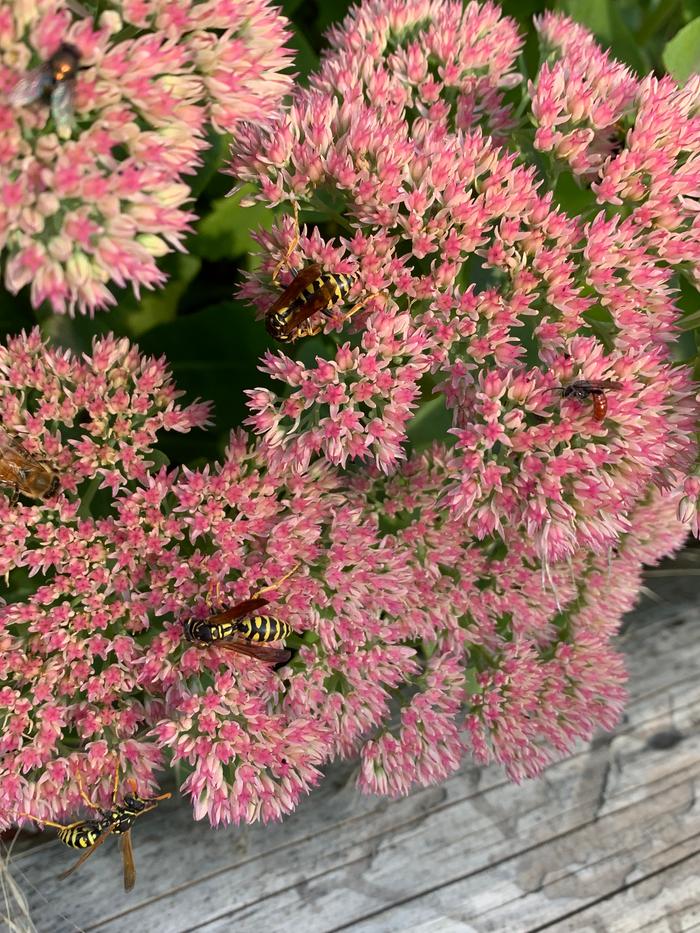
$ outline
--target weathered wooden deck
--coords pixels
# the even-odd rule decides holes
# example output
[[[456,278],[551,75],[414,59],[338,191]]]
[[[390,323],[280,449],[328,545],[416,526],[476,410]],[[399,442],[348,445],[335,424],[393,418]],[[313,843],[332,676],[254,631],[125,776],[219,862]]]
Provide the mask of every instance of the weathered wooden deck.
[[[130,896],[122,891],[117,845],[108,845],[62,884],[55,877],[75,856],[54,840],[13,857],[9,870],[26,897],[38,933],[73,930],[145,933],[192,931],[251,933],[339,931],[456,931],[533,933],[544,930],[608,933],[700,930],[700,599],[700,550],[686,552],[680,563],[649,576],[657,600],[647,598],[627,623],[622,641],[629,658],[631,699],[625,720],[613,735],[602,735],[575,756],[548,769],[543,778],[518,787],[506,782],[500,769],[466,767],[445,784],[396,801],[363,798],[355,789],[353,767],[334,767],[323,785],[281,825],[215,832],[193,821],[185,801],[169,800],[133,830],[138,881]]]

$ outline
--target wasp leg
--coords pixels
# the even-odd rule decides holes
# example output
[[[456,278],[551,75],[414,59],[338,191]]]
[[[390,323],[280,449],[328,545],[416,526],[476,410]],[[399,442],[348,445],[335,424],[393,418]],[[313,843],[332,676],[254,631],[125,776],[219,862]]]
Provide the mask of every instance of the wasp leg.
[[[100,812],[102,812],[102,808],[97,804],[89,797],[85,791],[80,775],[78,774],[76,778],[78,784],[80,795],[84,802],[91,808]]]
[[[385,292],[381,291],[379,292],[373,292],[367,295],[350,308],[343,316],[343,322],[347,322],[369,302],[373,298],[388,294]]]
[[[276,588],[294,574],[299,568],[302,565],[298,562],[289,572],[277,580],[252,594],[251,598],[255,599],[264,593]]]
[[[20,811],[17,815],[18,818],[24,818],[44,826],[58,829],[59,830],[67,830],[82,824],[85,821],[79,820],[69,824],[60,824],[56,822],[36,817]]]
[[[205,605],[213,610],[220,610],[224,604],[222,599],[223,587],[220,579],[213,581],[210,580],[205,600]]]
[[[118,755],[117,754],[115,764],[115,772],[113,784],[112,799],[113,806],[116,805],[117,798],[119,785],[120,764]]]
[[[289,259],[299,242],[300,235],[298,205],[293,201],[294,227],[294,235],[287,248],[281,260],[277,263],[272,272],[271,277],[273,283],[277,285],[279,273],[285,266],[289,267]]]

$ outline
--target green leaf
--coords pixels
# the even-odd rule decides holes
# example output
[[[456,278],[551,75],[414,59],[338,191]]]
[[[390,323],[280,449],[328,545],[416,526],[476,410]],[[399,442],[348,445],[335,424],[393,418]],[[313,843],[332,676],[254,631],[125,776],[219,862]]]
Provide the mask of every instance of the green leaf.
[[[100,336],[111,332],[119,336],[126,336],[125,332],[117,326],[117,312],[98,312],[94,319],[82,315],[72,318],[65,315],[48,314],[41,322],[40,326],[43,337],[76,354],[90,353],[92,341],[95,336]]]
[[[453,417],[451,411],[446,408],[443,394],[438,395],[423,403],[409,422],[407,428],[407,433],[409,441],[416,450],[428,447],[435,440],[450,443],[454,442],[452,436],[447,433],[452,426]]]
[[[687,331],[700,327],[700,292],[693,281],[686,274],[682,274],[678,277],[679,293],[677,300],[677,304],[682,312],[682,316],[679,325],[682,331]]]
[[[318,56],[303,33],[295,26],[293,26],[293,34],[289,43],[290,47],[296,51],[295,59],[294,61],[298,76],[297,80],[304,84],[308,83],[305,79],[318,68],[319,62]]]
[[[603,44],[609,47],[612,54],[642,75],[650,69],[644,50],[640,47],[621,16],[614,0],[564,0],[562,7],[575,20],[590,29]]]
[[[470,667],[465,670],[464,679],[464,691],[467,698],[475,694],[483,693],[483,687],[479,685],[478,679],[478,671],[476,667]]]
[[[663,63],[668,71],[681,85],[694,73],[700,72],[700,17],[697,17],[681,29],[666,45],[662,54]]]
[[[683,363],[689,363],[697,358],[698,354],[698,349],[695,331],[684,331],[670,347],[672,359],[676,362]]]
[[[349,9],[352,4],[352,0],[335,0],[332,2],[319,3],[319,11],[316,23],[316,27],[322,34],[332,23],[338,23],[344,19]]]
[[[256,321],[251,308],[241,302],[229,300],[208,307],[198,312],[181,316],[170,322],[154,327],[142,336],[139,343],[142,352],[158,355],[165,354],[176,383],[185,393],[184,403],[198,397],[214,403],[215,428],[206,437],[199,432],[170,437],[159,445],[174,463],[191,462],[196,458],[219,455],[231,429],[240,425],[248,414],[244,389],[271,384],[258,370],[258,359],[270,343],[261,321]]]
[[[209,126],[207,132],[207,140],[210,146],[204,152],[202,163],[198,169],[190,185],[193,196],[198,197],[208,185],[226,161],[232,138],[230,134],[221,134]]]
[[[700,0],[683,0],[682,6],[683,10],[683,14],[686,20],[691,20],[700,15]]]
[[[169,281],[161,290],[144,293],[137,309],[124,312],[124,323],[131,336],[138,337],[153,327],[176,318],[179,301],[189,284],[199,272],[201,261],[195,256],[177,253],[173,258],[173,265]]]
[[[211,261],[226,259],[245,254],[248,260],[248,268],[255,267],[251,262],[252,255],[260,248],[251,237],[251,231],[261,227],[267,229],[271,227],[274,216],[273,212],[265,205],[257,203],[249,207],[242,207],[240,201],[251,194],[252,186],[246,185],[235,196],[214,200],[211,205],[211,211],[196,225],[196,234],[188,242],[188,248],[194,253]]]

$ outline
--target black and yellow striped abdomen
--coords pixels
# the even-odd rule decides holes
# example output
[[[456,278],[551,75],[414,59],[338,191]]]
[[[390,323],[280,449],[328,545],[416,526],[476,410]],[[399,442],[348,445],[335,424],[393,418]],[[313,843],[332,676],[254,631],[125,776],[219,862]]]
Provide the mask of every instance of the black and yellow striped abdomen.
[[[356,277],[338,273],[322,272],[313,282],[306,286],[304,290],[290,302],[286,309],[282,309],[277,313],[284,314],[288,320],[297,311],[301,311],[308,302],[318,297],[320,305],[320,309],[327,310],[344,301]]]
[[[106,827],[105,824],[96,820],[87,820],[59,830],[58,835],[59,840],[65,845],[77,849],[87,849],[93,846]]]
[[[285,622],[270,616],[262,615],[256,615],[251,617],[240,619],[215,621],[211,618],[207,620],[188,620],[185,624],[185,636],[189,641],[209,644],[239,636],[254,642],[266,642],[286,639],[292,632],[292,628]]]
[[[288,286],[266,317],[266,327],[271,336],[283,343],[292,343],[301,337],[318,331],[318,327],[310,320],[320,313],[326,314],[339,303],[344,302],[356,276],[322,271],[311,281],[301,287],[304,275],[309,270],[304,270]]]
[[[238,621],[235,625],[236,634],[240,635],[252,642],[267,642],[284,640],[293,632],[288,623],[273,617],[265,615],[256,615]]]

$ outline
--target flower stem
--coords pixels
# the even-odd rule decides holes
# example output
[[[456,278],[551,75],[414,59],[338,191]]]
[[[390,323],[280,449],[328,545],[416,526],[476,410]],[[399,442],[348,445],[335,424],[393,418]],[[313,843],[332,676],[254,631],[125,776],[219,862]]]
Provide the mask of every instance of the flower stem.
[[[98,475],[91,480],[86,492],[81,498],[81,504],[78,513],[81,518],[86,518],[91,515],[91,511],[90,507],[99,486],[102,477]]]

